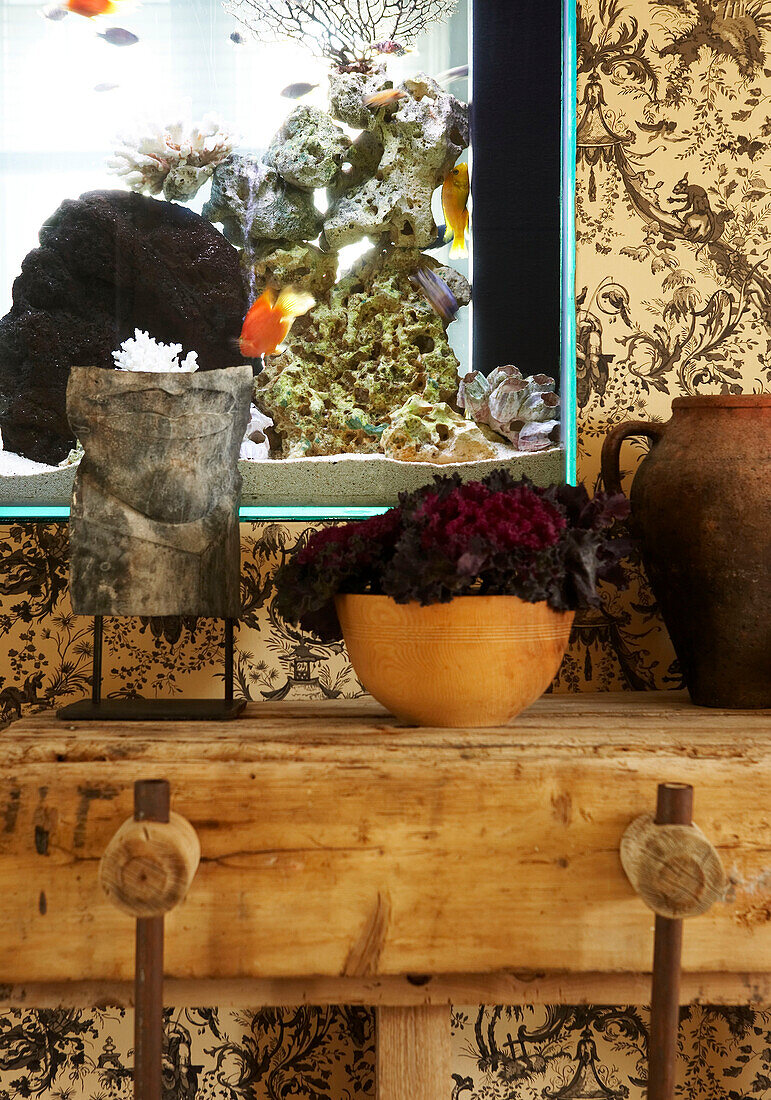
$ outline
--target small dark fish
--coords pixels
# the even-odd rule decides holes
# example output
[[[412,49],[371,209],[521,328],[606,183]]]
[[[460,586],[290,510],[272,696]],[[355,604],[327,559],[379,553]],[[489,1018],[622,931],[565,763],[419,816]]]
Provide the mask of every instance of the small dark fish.
[[[280,93],[283,97],[291,99],[298,99],[306,95],[319,86],[317,83],[297,82],[286,86]]]
[[[455,318],[459,308],[458,302],[450,288],[445,281],[429,268],[421,267],[410,277],[410,281],[421,290],[436,313],[437,313],[447,325]]]
[[[438,83],[450,83],[456,80],[467,78],[469,74],[469,66],[467,64],[451,68],[439,74],[436,78]]]
[[[139,42],[139,37],[126,29],[117,27],[107,28],[106,32],[101,32],[97,35],[110,44],[121,47],[134,45]]]
[[[119,88],[119,84],[115,83],[103,82],[105,83],[100,83],[94,86],[93,90],[100,93],[107,92]]]
[[[387,40],[373,44],[373,49],[377,54],[384,55],[392,55],[398,57],[404,56],[409,50],[402,44],[393,40]]]
[[[233,31],[229,37],[231,42],[237,45],[241,45],[245,43],[246,39],[239,31]]]
[[[365,106],[374,109],[382,107],[389,106],[407,98],[407,93],[399,89],[392,88],[376,92],[366,97],[363,102]]]
[[[56,22],[63,20],[69,13],[67,8],[59,4],[49,4],[40,11],[41,16],[51,21]]]

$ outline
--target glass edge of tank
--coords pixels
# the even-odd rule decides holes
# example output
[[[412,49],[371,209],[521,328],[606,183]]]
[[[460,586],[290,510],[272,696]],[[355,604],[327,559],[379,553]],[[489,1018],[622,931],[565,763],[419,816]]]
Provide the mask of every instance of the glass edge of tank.
[[[575,0],[562,0],[562,75],[560,224],[561,228],[560,283],[561,313],[561,382],[565,480],[571,485],[577,482],[576,342],[575,285],[576,255],[575,230],[575,211],[577,84],[576,62],[577,40]],[[261,505],[244,505],[239,508],[240,522],[281,521],[362,520],[387,511],[389,506]],[[0,509],[0,523],[17,522],[35,523],[68,521],[70,508],[63,505],[2,505]]]
[[[566,483],[574,485],[577,479],[576,309],[576,250],[575,217],[577,96],[577,33],[575,0],[563,0],[562,31],[562,104],[561,163],[562,167],[561,198],[561,353],[562,425]]]

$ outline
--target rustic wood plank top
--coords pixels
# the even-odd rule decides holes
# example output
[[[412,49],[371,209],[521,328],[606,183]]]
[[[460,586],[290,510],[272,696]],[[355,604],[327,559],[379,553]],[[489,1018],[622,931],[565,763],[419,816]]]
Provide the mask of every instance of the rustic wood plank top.
[[[600,694],[546,695],[507,726],[484,730],[405,727],[371,699],[324,701],[251,703],[237,719],[215,723],[177,722],[72,723],[59,721],[48,711],[25,717],[0,734],[0,768],[29,763],[122,759],[164,762],[168,760],[262,760],[268,758],[334,756],[338,750],[370,758],[374,752],[493,752],[497,754],[523,756],[545,752],[582,757],[615,755],[627,759],[634,754],[693,757],[706,755],[737,759],[771,758],[771,710],[729,711],[694,707],[685,692],[604,693]]]
[[[202,863],[185,903],[168,918],[167,973],[174,978],[239,979],[481,973],[505,970],[636,973],[650,969],[653,916],[634,894],[619,865],[618,846],[627,823],[654,808],[656,784],[664,779],[694,783],[696,821],[719,850],[732,882],[725,901],[686,927],[684,962],[690,972],[771,972],[771,712],[726,712],[694,708],[681,693],[546,696],[508,727],[484,731],[404,728],[371,701],[256,704],[230,723],[61,723],[47,713],[24,718],[0,734],[0,983],[126,980],[133,971],[133,924],[100,894],[95,871],[107,841],[130,812],[135,778],[168,777],[176,810],[193,822],[202,843]]]

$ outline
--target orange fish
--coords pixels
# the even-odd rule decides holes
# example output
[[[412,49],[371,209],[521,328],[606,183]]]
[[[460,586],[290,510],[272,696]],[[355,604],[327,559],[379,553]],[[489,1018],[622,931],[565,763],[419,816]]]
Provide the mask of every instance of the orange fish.
[[[62,7],[68,11],[77,14],[90,18],[102,15],[115,13],[119,8],[120,0],[65,0]]]
[[[451,169],[444,181],[442,188],[442,202],[446,225],[445,242],[452,240],[451,257],[462,257],[468,254],[465,245],[465,237],[469,223],[468,201],[470,190],[468,164],[460,163]]]
[[[376,109],[384,106],[388,106],[397,102],[402,99],[407,98],[407,94],[403,91],[399,89],[386,89],[367,96],[364,100],[364,105],[372,109]]]
[[[315,304],[315,300],[310,294],[289,286],[282,289],[277,297],[272,288],[267,288],[251,307],[245,318],[239,342],[240,351],[244,358],[255,358],[265,355],[279,354],[285,349],[282,345],[296,317],[307,313]]]

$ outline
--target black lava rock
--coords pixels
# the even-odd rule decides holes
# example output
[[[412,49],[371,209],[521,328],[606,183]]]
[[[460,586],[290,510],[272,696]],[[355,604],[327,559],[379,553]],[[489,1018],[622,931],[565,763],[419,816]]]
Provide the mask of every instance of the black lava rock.
[[[246,294],[237,250],[207,221],[183,206],[122,191],[97,191],[64,202],[39,232],[40,247],[29,253],[13,286],[13,308],[0,322],[0,424],[5,448],[41,462],[59,463],[75,443],[65,415],[66,386],[71,365],[113,368],[112,352],[139,327],[161,342],[182,344],[183,352],[196,351],[201,370],[229,367],[242,360],[234,345],[246,310]]]

